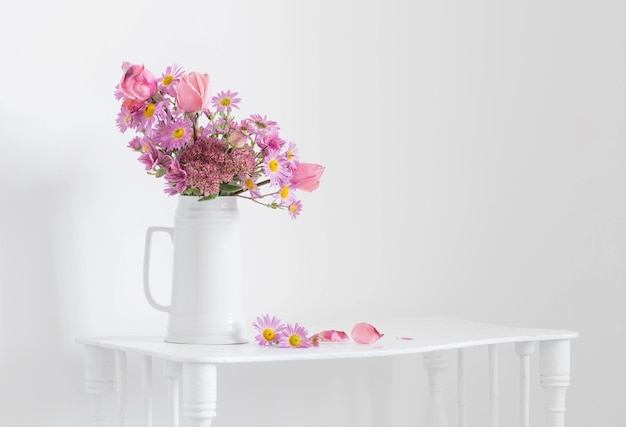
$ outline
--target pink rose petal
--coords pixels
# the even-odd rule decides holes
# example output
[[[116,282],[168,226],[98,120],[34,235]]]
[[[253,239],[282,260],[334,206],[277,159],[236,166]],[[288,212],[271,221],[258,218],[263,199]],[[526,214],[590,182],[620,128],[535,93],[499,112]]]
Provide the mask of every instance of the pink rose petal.
[[[340,342],[345,341],[349,339],[348,335],[343,331],[331,330],[325,330],[318,333],[320,341]]]
[[[381,338],[385,334],[380,334],[375,327],[368,323],[362,322],[355,325],[351,332],[352,339],[356,342],[362,344],[369,344],[375,342]]]

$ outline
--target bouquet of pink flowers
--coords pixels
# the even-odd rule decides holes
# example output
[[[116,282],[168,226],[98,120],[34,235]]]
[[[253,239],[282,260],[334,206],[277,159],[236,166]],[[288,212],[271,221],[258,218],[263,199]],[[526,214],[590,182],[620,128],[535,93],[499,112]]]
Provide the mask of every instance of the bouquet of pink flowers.
[[[276,209],[286,209],[294,219],[302,210],[302,203],[296,196],[297,191],[311,192],[317,188],[324,169],[322,165],[301,162],[296,144],[282,139],[278,123],[256,113],[238,122],[231,112],[239,107],[238,92],[223,91],[212,97],[209,74],[196,72],[185,72],[178,65],[170,65],[158,79],[145,66],[123,62],[123,76],[115,91],[115,97],[123,102],[116,123],[122,134],[131,129],[138,134],[129,143],[129,148],[141,154],[137,157],[149,174],[165,180],[165,192],[170,195],[196,196],[203,201],[221,196],[239,196]]]

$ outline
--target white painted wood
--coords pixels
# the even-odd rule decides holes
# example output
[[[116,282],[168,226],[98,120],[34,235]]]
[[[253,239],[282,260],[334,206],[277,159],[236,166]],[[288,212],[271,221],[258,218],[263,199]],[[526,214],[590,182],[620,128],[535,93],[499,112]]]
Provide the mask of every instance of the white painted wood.
[[[499,421],[498,415],[499,401],[499,362],[497,345],[493,344],[488,346],[489,372],[489,427],[498,427]]]
[[[448,366],[448,359],[445,351],[437,351],[424,354],[424,367],[426,371],[428,379],[428,404],[425,415],[425,421],[424,425],[427,427],[447,427],[447,422],[444,401],[444,389],[443,385],[444,379],[444,373]]]
[[[142,356],[142,363],[143,367],[142,378],[142,386],[143,398],[142,402],[143,414],[143,427],[152,427],[152,356]]]
[[[466,396],[467,392],[466,377],[466,360],[465,349],[458,349],[457,372],[457,381],[458,413],[458,427],[467,427],[467,407]]]
[[[118,424],[121,427],[127,427],[127,411],[126,407],[127,391],[127,357],[125,351],[120,349],[121,350],[116,350],[115,355],[117,395],[117,400]]]
[[[168,426],[173,427],[179,427],[180,421],[180,413],[179,409],[180,395],[180,381],[182,374],[182,368],[180,363],[165,361],[164,365],[163,374],[167,379],[167,388],[168,416],[169,421]]]
[[[195,363],[185,363],[182,370],[183,376],[183,392],[182,396],[183,408],[183,418],[185,427],[209,427],[216,415],[216,383],[217,379],[216,374],[216,366],[211,364]]]
[[[569,383],[569,341],[579,335],[574,331],[521,328],[493,325],[443,317],[419,317],[376,320],[369,320],[384,336],[371,346],[351,342],[337,343],[322,343],[319,347],[298,351],[287,349],[261,347],[253,343],[234,345],[178,345],[165,342],[163,337],[101,337],[81,338],[76,341],[86,346],[86,365],[92,366],[87,371],[97,371],[93,361],[99,359],[101,354],[115,354],[119,412],[120,426],[125,427],[126,375],[126,353],[157,358],[165,362],[164,373],[168,379],[170,409],[169,426],[177,427],[184,412],[185,422],[179,423],[185,427],[208,427],[215,416],[216,400],[216,365],[223,364],[378,357],[408,354],[423,354],[425,367],[429,377],[430,413],[428,426],[445,427],[445,417],[441,416],[443,405],[442,375],[447,365],[446,350],[485,346],[489,346],[490,398],[490,427],[497,427],[498,375],[498,362],[496,346],[503,343],[524,343],[535,341],[541,343],[541,380],[546,393],[546,410],[549,427],[563,427],[565,389]],[[104,380],[105,374],[91,375],[91,381],[85,385],[91,394],[100,395],[116,381]],[[329,329],[350,330],[353,323],[339,323],[307,326],[312,332]],[[92,412],[99,414],[96,426],[105,427],[102,407],[97,404]],[[465,371],[465,355],[461,352],[460,362],[461,372]],[[459,381],[461,391],[466,388],[464,374]],[[465,397],[461,396],[460,401],[464,407]],[[520,347],[523,354],[525,344]]]
[[[519,342],[515,344],[515,351],[520,357],[520,427],[530,427],[530,356],[534,351],[534,342]]]
[[[182,363],[195,362],[219,364],[226,363],[243,363],[272,361],[334,359],[370,357],[425,353],[433,351],[473,347],[485,345],[523,341],[538,341],[575,338],[578,334],[572,331],[519,328],[486,324],[445,317],[418,317],[414,318],[383,319],[370,321],[384,336],[373,345],[364,345],[351,342],[346,342],[339,346],[332,343],[322,343],[320,347],[299,351],[289,349],[269,348],[260,346],[253,342],[235,345],[174,345],[164,342],[163,337],[99,337],[78,339],[79,343],[101,347],[126,350]],[[310,331],[319,331],[327,329],[334,329],[350,331],[355,324],[342,322],[331,324],[307,325]]]
[[[110,408],[115,389],[115,363],[114,350],[88,346],[85,348],[84,363],[84,381],[85,391],[90,400],[90,424],[95,427],[108,427],[110,424]]]
[[[570,383],[570,340],[555,340],[540,343],[540,372],[541,384],[544,389],[545,395],[546,427],[565,427],[566,397],[566,393]]]

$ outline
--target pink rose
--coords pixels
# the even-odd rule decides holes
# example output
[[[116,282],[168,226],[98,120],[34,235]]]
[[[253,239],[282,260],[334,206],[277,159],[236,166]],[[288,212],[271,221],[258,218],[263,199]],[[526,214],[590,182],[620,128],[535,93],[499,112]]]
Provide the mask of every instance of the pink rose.
[[[178,83],[176,90],[176,101],[179,108],[187,112],[195,112],[207,109],[211,98],[210,87],[210,82],[208,74],[204,74],[197,72],[191,72],[183,75]]]
[[[140,101],[144,101],[156,93],[157,89],[157,80],[151,72],[146,69],[143,65],[132,64],[128,62],[123,62],[122,67],[124,73],[119,86],[123,94],[129,98]]]
[[[247,141],[248,137],[240,130],[236,129],[238,130],[233,131],[228,137],[227,140],[232,146],[236,148],[240,148],[244,146]]]
[[[326,167],[317,164],[305,163],[300,163],[294,171],[290,181],[292,186],[297,189],[309,192],[311,192],[318,188],[320,179]]]

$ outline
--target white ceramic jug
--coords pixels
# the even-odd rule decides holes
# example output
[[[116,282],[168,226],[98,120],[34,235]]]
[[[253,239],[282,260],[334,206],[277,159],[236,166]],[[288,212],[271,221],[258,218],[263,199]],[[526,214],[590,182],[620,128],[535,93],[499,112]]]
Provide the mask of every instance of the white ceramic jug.
[[[146,233],[144,263],[144,292],[148,301],[155,309],[169,313],[168,326],[165,341],[174,343],[197,344],[232,344],[248,342],[243,312],[242,289],[242,258],[237,197],[227,196],[200,202],[196,196],[178,196],[179,200],[174,219],[174,227],[149,227]],[[157,303],[151,294],[149,278],[152,235],[156,232],[165,232],[171,236],[173,243],[173,270],[171,302],[168,306]]]

